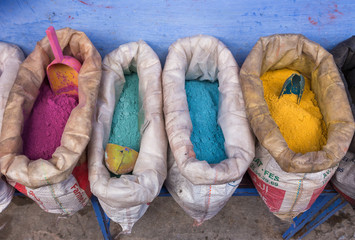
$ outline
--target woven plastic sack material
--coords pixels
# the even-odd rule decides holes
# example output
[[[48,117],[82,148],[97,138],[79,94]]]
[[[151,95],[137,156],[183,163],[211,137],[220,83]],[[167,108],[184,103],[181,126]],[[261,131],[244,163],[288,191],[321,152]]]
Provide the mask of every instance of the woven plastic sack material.
[[[24,59],[24,55],[21,49],[14,45],[2,42],[0,42],[0,128],[2,124],[3,115],[8,96],[12,86],[16,78],[20,65]],[[0,213],[4,210],[12,200],[14,189],[1,179],[1,172],[0,175]]]
[[[256,149],[257,158],[251,166],[249,172],[259,193],[272,212],[282,219],[290,220],[299,213],[307,210],[318,196],[334,172],[339,162],[346,152],[354,132],[354,123],[344,87],[335,64],[331,55],[319,45],[300,35],[287,34],[283,35],[274,35],[260,38],[246,59],[241,70],[241,80],[248,117],[254,132],[262,147]],[[287,145],[278,127],[272,118],[264,98],[263,85],[260,78],[266,71],[279,69],[288,68],[299,72],[306,77],[311,80],[311,89],[315,95],[328,130],[327,144],[319,151],[302,154],[293,152]]]
[[[223,43],[213,37],[200,35],[178,40],[170,46],[163,73],[164,112],[168,137],[171,150],[168,154],[168,176],[165,184],[169,191],[177,202],[189,215],[195,219],[195,224],[198,225],[211,218],[221,210],[238,186],[254,156],[254,140],[246,116],[244,102],[239,80],[239,68],[231,53]],[[219,102],[218,123],[222,129],[225,140],[225,150],[228,158],[217,164],[210,165],[205,161],[201,161],[196,158],[190,138],[192,130],[192,124],[189,112],[185,88],[185,79],[193,79],[203,81],[219,81]]]
[[[339,44],[332,50],[330,52],[333,56],[335,62],[338,67],[340,74],[346,88],[348,95],[349,103],[351,107],[354,118],[355,116],[355,107],[354,103],[355,97],[355,36],[350,38]],[[337,171],[331,181],[336,190],[343,195],[346,200],[355,208],[355,140],[353,136],[353,138],[348,151],[345,156],[340,163]]]
[[[26,59],[20,67],[17,77],[10,92],[5,109],[0,140],[0,163],[1,173],[5,175],[10,184],[33,199],[45,210],[49,212],[65,214],[72,214],[81,209],[86,203],[90,194],[88,183],[88,176],[85,150],[90,138],[92,127],[92,119],[101,78],[101,58],[98,52],[84,33],[68,28],[57,31],[59,43],[64,51],[64,55],[71,55],[83,63],[80,71],[78,81],[79,103],[72,111],[65,127],[61,140],[61,144],[55,151],[50,160],[39,159],[31,161],[22,153],[23,141],[21,135],[23,130],[24,122],[28,119],[35,101],[39,93],[39,89],[45,78],[47,65],[54,59],[47,36],[38,42],[34,50]]]
[[[133,226],[147,210],[149,204],[159,193],[167,173],[166,155],[167,151],[167,140],[164,126],[161,78],[161,65],[158,57],[152,49],[143,41],[124,44],[106,56],[103,61],[103,73],[95,117],[92,138],[89,145],[89,177],[91,190],[98,198],[102,207],[110,219],[121,224],[124,233],[130,233]],[[124,74],[137,72],[139,79],[139,101],[140,107],[139,116],[145,116],[140,129],[141,138],[139,155],[133,170],[133,174],[121,175],[119,179],[111,176],[104,163],[104,151],[109,139],[114,110],[122,92],[125,81]]]
[[[86,159],[86,153],[84,153],[79,160],[78,164],[74,169],[71,175],[65,180],[58,183],[52,184],[45,186],[37,188],[31,188],[15,182],[16,181],[9,180],[9,183],[14,186],[17,190],[30,198],[34,201],[45,211],[51,213],[65,215],[72,215],[83,208],[88,203],[91,196],[88,179],[88,167]]]
[[[265,148],[258,144],[255,153],[256,154],[255,158],[251,164],[248,172],[258,192],[268,207],[270,211],[282,220],[290,221],[300,213],[308,210],[323,190],[336,170],[336,167],[325,170],[315,173],[287,173],[282,170],[275,160]]]
[[[13,197],[14,192],[14,188],[13,188],[0,178],[0,213],[9,205]]]

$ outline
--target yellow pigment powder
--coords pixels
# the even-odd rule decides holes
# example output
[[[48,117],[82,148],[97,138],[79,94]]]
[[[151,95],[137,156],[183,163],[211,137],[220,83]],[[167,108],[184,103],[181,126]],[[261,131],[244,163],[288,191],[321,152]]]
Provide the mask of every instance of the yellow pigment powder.
[[[263,82],[264,92],[264,97],[268,105],[268,107],[272,117],[278,126],[290,149],[297,153],[303,153],[315,151],[319,151],[326,143],[327,135],[327,129],[314,94],[310,89],[310,81],[305,77],[305,85],[300,104],[297,104],[297,95],[293,94],[284,94],[282,97],[278,98],[286,79],[294,73],[299,73],[293,70],[285,69],[268,71],[260,78]]]

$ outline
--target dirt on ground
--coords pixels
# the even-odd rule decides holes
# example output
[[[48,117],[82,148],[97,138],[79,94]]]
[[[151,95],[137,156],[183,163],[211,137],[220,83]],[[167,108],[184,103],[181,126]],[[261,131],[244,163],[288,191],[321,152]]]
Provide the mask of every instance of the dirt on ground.
[[[150,206],[147,212],[135,225],[131,235],[118,235],[121,229],[118,223],[112,223],[110,229],[113,236],[124,240],[159,239],[194,239],[198,240],[247,239],[282,239],[282,234],[291,224],[282,221],[270,213],[260,197],[241,197],[232,197],[225,207],[213,218],[207,221],[198,227],[193,227],[193,219],[188,216],[171,197],[158,197]],[[0,239],[33,240],[60,240],[65,239],[72,240],[80,240],[103,239],[92,205],[90,204],[73,216],[65,217],[47,213],[42,210],[31,200],[25,197],[14,197],[12,202],[6,210],[0,214]],[[343,240],[348,239],[355,239],[355,211],[348,205],[306,236],[304,240],[333,239]]]

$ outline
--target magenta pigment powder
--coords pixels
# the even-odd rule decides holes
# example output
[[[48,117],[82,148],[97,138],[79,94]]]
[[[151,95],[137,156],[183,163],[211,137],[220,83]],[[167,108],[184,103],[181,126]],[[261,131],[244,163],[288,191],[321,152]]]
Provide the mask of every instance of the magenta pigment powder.
[[[51,158],[53,153],[60,144],[63,131],[72,110],[78,103],[78,97],[65,94],[55,95],[50,88],[46,80],[40,88],[40,92],[34,104],[31,114],[25,123],[22,137],[23,139],[23,152],[30,160],[34,160],[42,158],[47,160]]]

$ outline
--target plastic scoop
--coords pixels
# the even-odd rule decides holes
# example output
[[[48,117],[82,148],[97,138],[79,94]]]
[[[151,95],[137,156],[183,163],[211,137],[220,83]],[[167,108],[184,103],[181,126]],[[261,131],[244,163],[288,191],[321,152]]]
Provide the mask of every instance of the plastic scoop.
[[[64,56],[60,47],[54,27],[50,26],[46,31],[55,59],[47,66],[47,74],[48,78],[52,91],[56,94],[63,94],[78,95],[78,75],[81,67],[81,63],[76,59],[70,56]]]
[[[106,145],[105,156],[105,162],[107,167],[112,173],[117,174],[124,174],[132,171],[138,157],[138,152],[128,147],[124,147],[119,145],[109,143]]]
[[[280,93],[279,98],[283,96],[285,94],[290,94],[292,93],[298,96],[297,101],[298,105],[300,103],[302,96],[302,95],[304,91],[305,81],[303,76],[299,74],[294,73],[286,80]]]

